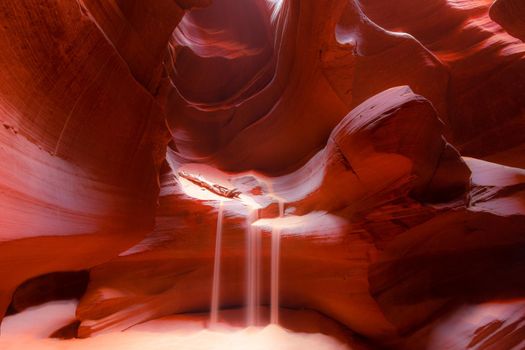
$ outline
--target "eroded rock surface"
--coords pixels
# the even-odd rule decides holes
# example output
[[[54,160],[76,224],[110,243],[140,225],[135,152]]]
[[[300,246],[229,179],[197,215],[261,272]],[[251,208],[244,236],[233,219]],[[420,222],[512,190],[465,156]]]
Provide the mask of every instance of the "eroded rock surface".
[[[273,226],[279,224],[282,230],[281,306],[297,308],[315,308],[361,334],[381,339],[393,336],[397,332],[369,291],[369,266],[381,253],[381,247],[397,235],[438,215],[439,209],[424,205],[419,198],[431,198],[435,192],[433,185],[451,194],[452,206],[462,206],[469,186],[470,170],[454,150],[448,158],[441,156],[450,149],[440,132],[442,125],[430,102],[405,87],[397,87],[381,93],[354,109],[333,131],[326,146],[303,167],[290,174],[275,178],[260,178],[261,182],[270,181],[273,195],[285,200],[287,217],[278,219],[270,208],[260,210],[261,221],[254,223],[263,233],[263,281],[269,280],[269,238]],[[124,329],[135,323],[173,313],[194,312],[207,308],[210,302],[216,213],[212,206],[188,197],[182,192],[173,174],[167,173],[164,178],[156,229],[151,236],[110,263],[101,265],[92,270],[90,288],[78,307],[78,315],[82,322],[78,334],[85,336],[109,328]],[[221,286],[221,306],[228,307],[243,305],[245,276],[244,261],[245,237],[248,209],[230,211],[226,201]],[[439,183],[438,172],[456,170],[458,181]],[[269,303],[269,285],[264,283],[261,302]],[[258,176],[253,174],[230,174],[233,178]]]
[[[7,1],[0,4],[1,40],[0,111],[2,126],[0,130],[1,190],[0,213],[0,315],[4,312],[16,287],[29,278],[49,272],[86,269],[107,260],[139,241],[152,227],[158,189],[157,170],[161,163],[168,138],[164,126],[164,115],[154,96],[147,92],[130,71],[133,62],[126,62],[89,15],[76,2],[20,1]]]
[[[525,145],[525,50],[521,1],[513,0],[381,0],[158,0],[49,2],[44,0],[4,1],[0,5],[0,215],[0,316],[11,305],[11,313],[76,289],[58,279],[38,277],[89,270],[89,284],[76,309],[76,318],[55,333],[55,337],[88,336],[175,314],[209,312],[218,203],[191,195],[181,178],[180,171],[212,174],[241,193],[224,203],[225,209],[220,308],[242,308],[245,303],[246,232],[249,225],[262,235],[261,304],[269,304],[270,240],[273,229],[282,233],[280,302],[283,308],[315,310],[364,341],[365,347],[384,346],[402,349],[509,349],[523,345],[525,182],[523,152]],[[51,292],[43,299],[38,290],[42,287]],[[279,217],[279,201],[284,203],[284,217]]]
[[[497,0],[492,5],[490,9],[490,15],[492,19],[498,23],[510,34],[524,41],[525,41],[525,22],[524,18],[525,12],[525,5],[522,1],[516,0]]]

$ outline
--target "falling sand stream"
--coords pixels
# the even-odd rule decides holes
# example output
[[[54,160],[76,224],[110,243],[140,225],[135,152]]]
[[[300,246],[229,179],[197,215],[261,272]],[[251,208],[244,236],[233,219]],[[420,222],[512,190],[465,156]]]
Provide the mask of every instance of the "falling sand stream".
[[[237,195],[223,185],[227,185],[226,181],[207,181],[201,174],[202,168],[194,169],[186,167],[178,172],[178,180],[185,194],[196,199],[215,203],[217,210],[210,312],[207,328],[200,315],[175,315],[150,321],[127,328],[124,332],[119,330],[105,332],[92,338],[60,340],[47,338],[51,334],[76,318],[78,300],[57,301],[30,308],[14,315],[7,315],[0,326],[0,349],[5,350],[32,349],[39,350],[79,350],[98,349],[123,350],[140,349],[165,350],[169,349],[192,350],[234,350],[277,349],[300,350],[305,349],[328,350],[350,350],[348,346],[329,336],[318,333],[313,334],[293,332],[279,326],[279,278],[280,240],[283,233],[283,223],[277,218],[268,218],[271,222],[271,237],[270,268],[271,272],[270,325],[263,325],[258,315],[262,299],[261,277],[263,269],[262,262],[262,235],[263,227],[258,219],[260,205],[252,198],[242,195]],[[231,210],[230,214],[238,214],[245,215],[246,255],[246,320],[247,328],[228,323],[220,324],[222,320],[237,319],[236,310],[229,310],[219,317],[220,304],[221,274],[224,223],[225,209]],[[282,315],[283,319],[293,314],[306,316],[309,312],[288,310]],[[284,203],[279,201],[279,217],[284,217]],[[234,193],[229,197],[222,194]]]
[[[258,307],[259,303],[258,298],[260,295],[259,291],[260,283],[260,246],[261,242],[260,231],[251,224],[256,221],[258,217],[258,210],[251,210],[247,218],[246,239],[246,310],[247,308],[246,320],[247,326],[253,326],[257,325],[258,315]]]
[[[246,218],[246,260],[245,264],[246,268],[246,326],[257,326],[259,322],[259,306],[261,302],[262,241],[260,229],[252,225],[258,218],[258,209],[251,209]],[[222,233],[224,204],[220,200],[218,209],[215,242],[215,250],[213,271],[212,292],[210,314],[210,324],[213,328],[219,321],[219,307],[221,263]],[[280,228],[273,226],[271,240],[271,280],[270,287],[271,291],[270,302],[270,324],[279,324],[279,287],[280,253],[280,243],[281,235]],[[278,203],[279,211],[279,217],[284,217],[284,203],[280,199]]]
[[[271,281],[270,322],[272,324],[279,324],[279,316],[278,312],[279,308],[279,281],[280,259],[280,234],[281,236],[280,228],[274,226],[272,230],[271,255]],[[279,217],[284,217],[284,202],[281,200],[279,200]]]
[[[219,298],[220,281],[221,259],[222,231],[223,211],[223,202],[220,200],[219,205],[217,220],[216,233],[215,248],[214,263],[213,272],[212,293],[211,304],[210,319],[210,323],[212,326],[218,324]]]

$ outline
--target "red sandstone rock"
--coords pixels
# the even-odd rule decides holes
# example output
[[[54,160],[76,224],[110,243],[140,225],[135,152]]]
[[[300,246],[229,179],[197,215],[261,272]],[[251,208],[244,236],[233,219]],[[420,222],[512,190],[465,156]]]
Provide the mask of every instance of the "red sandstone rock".
[[[64,272],[56,272],[43,275],[30,279],[21,284],[13,293],[12,300],[10,307],[12,312],[20,312],[29,307],[42,304],[50,301],[59,300],[78,299],[85,293],[89,279],[89,272],[85,270],[80,271]]]
[[[449,147],[440,134],[441,123],[430,103],[406,87],[397,87],[377,95],[357,107],[334,129],[327,146],[300,169],[282,177],[267,179],[276,195],[287,200],[287,212],[294,214],[283,222],[281,306],[296,308],[314,308],[362,334],[380,339],[392,336],[394,331],[368,293],[368,264],[380,253],[377,248],[398,231],[391,229],[384,233],[384,226],[401,224],[404,230],[432,218],[435,210],[425,207],[414,199],[426,195],[431,183],[447,192],[447,184],[456,192],[458,184],[440,183],[435,169],[456,167],[461,169],[463,191],[468,187],[469,172],[457,153],[451,153],[446,162],[441,156]],[[92,269],[90,287],[79,306],[77,315],[82,321],[78,334],[85,336],[108,329],[123,329],[140,322],[173,313],[194,312],[209,307],[214,240],[214,226],[216,218],[210,207],[184,196],[173,178],[165,177],[155,232],[138,245],[111,262]],[[244,305],[244,299],[245,219],[226,205],[223,244],[221,304],[224,308]],[[264,233],[262,281],[269,281],[269,236],[273,220],[262,211],[263,218],[259,225]],[[261,302],[269,303],[269,286],[266,282],[262,287]],[[362,227],[368,223],[373,235]],[[378,226],[383,221],[383,230]]]
[[[0,160],[3,165],[0,170],[0,315],[4,312],[16,287],[27,279],[48,272],[85,269],[109,259],[141,239],[152,227],[157,194],[157,169],[163,158],[166,136],[163,130],[163,114],[157,103],[132,76],[125,62],[99,29],[74,2],[35,1],[3,1],[0,7],[1,36],[0,73]]]
[[[490,9],[490,17],[499,24],[510,34],[524,41],[525,41],[525,3],[518,0],[497,0],[492,5]]]
[[[442,116],[450,131],[448,140],[465,155],[480,157],[523,144],[521,135],[525,132],[524,104],[525,44],[507,34],[503,28],[489,18],[489,10],[492,0],[421,0],[415,6],[412,0],[360,0],[363,12],[380,26],[391,31],[411,34],[439,59],[449,69],[450,79],[447,89],[447,113]],[[434,103],[441,103],[429,95],[422,94]]]
[[[246,197],[261,204],[257,226],[263,233],[263,281],[269,281],[269,236],[274,224],[283,229],[281,303],[284,307],[313,309],[374,342],[401,349],[501,349],[519,345],[523,338],[525,174],[523,170],[461,156],[456,151],[523,168],[525,44],[509,35],[523,39],[519,1],[459,0],[339,0],[334,1],[284,0],[278,2],[221,0],[97,1],[60,2],[7,0],[0,4],[0,181],[0,316],[12,301],[15,311],[40,300],[36,282],[23,282],[43,274],[90,269],[90,284],[77,309],[78,322],[57,332],[55,336],[86,336],[111,329],[121,329],[174,313],[200,312],[209,310],[216,210],[212,205],[188,197],[175,179],[179,167],[214,166]],[[244,281],[246,208],[229,202],[225,216],[221,307],[239,307],[245,303]],[[276,196],[286,201],[286,219],[277,219]],[[69,291],[68,283],[60,283],[49,297],[56,298]],[[269,284],[262,284],[261,302],[269,304]],[[164,167],[159,196],[158,170],[166,158],[172,168]]]
[[[490,301],[497,304],[502,300],[520,298],[525,287],[522,277],[525,267],[521,254],[524,246],[525,208],[523,204],[525,179],[523,171],[473,159],[465,159],[472,171],[472,182],[471,201],[468,207],[447,212],[407,231],[387,244],[376,262],[371,266],[369,279],[371,292],[382,307],[386,317],[397,327],[399,334],[407,334],[403,348],[417,349],[427,347],[420,344],[440,340],[429,337],[432,329],[438,329],[438,324],[446,319],[445,315],[456,313],[463,304],[475,305]],[[461,349],[460,345],[468,335],[464,334],[456,340],[453,349]],[[419,329],[421,334],[410,336]]]
[[[84,14],[93,20],[100,30],[129,66],[132,73],[137,81],[154,94],[161,78],[163,58],[166,52],[166,43],[177,25],[186,11],[194,6],[205,6],[210,4],[211,0],[188,0],[184,1],[164,0],[151,2],[142,0],[125,1],[121,0],[102,1],[98,0],[81,0],[79,4]]]
[[[205,89],[199,88],[203,78],[201,66],[206,63],[214,67],[223,51],[217,51],[214,55],[201,53],[201,57],[185,63],[184,82],[172,70],[170,74],[177,88],[166,91],[168,123],[174,140],[172,147],[183,162],[205,162],[229,171],[257,170],[270,174],[281,174],[296,169],[324,146],[331,131],[352,108],[382,90],[400,85],[409,85],[418,93],[433,100],[436,107],[444,113],[448,75],[445,68],[432,54],[411,37],[404,35],[396,35],[383,30],[366,18],[354,1],[339,0],[328,3],[311,1],[286,0],[282,3],[273,23],[273,48],[268,49],[268,22],[252,21],[252,25],[261,26],[253,32],[261,34],[242,45],[259,52],[254,59],[272,54],[272,59],[255,74],[241,63],[232,67],[231,77],[242,77],[247,83],[235,91],[226,90],[221,86],[205,84]],[[213,101],[206,97],[189,96],[186,92],[192,89],[215,97],[227,92],[228,97]],[[222,8],[212,7],[196,11],[200,16],[219,16]],[[206,79],[222,80],[223,69],[205,75]],[[226,3],[228,8],[241,6],[239,2],[221,0],[216,3]],[[186,56],[190,46],[182,46],[182,56]],[[230,41],[238,40],[232,32]],[[225,46],[226,39],[221,36],[220,41]],[[184,21],[181,30],[189,26]],[[243,55],[233,61],[245,59]],[[286,101],[302,101],[290,104]],[[193,50],[203,50],[200,46]]]

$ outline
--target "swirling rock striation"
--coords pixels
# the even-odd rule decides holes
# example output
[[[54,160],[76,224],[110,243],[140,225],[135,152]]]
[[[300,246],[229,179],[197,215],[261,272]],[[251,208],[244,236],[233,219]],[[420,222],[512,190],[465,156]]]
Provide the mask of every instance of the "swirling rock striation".
[[[66,2],[4,0],[0,5],[0,122],[0,298],[0,314],[14,312],[41,301],[82,294],[74,322],[54,334],[85,337],[109,330],[120,330],[172,314],[209,311],[217,204],[190,196],[179,172],[204,169],[240,192],[225,205],[221,307],[242,308],[245,302],[245,238],[249,216],[262,236],[262,281],[269,281],[270,234],[277,227],[282,233],[281,307],[316,310],[364,339],[367,347],[378,345],[402,349],[512,348],[523,342],[523,250],[525,177],[523,172],[525,64],[520,2],[511,0],[400,0],[211,0],[82,0]],[[64,283],[59,276],[82,275],[89,270],[89,286]],[[260,287],[260,304],[269,304],[270,286],[265,282]],[[278,199],[285,204],[285,217],[278,218]],[[38,296],[40,287],[49,292]]]

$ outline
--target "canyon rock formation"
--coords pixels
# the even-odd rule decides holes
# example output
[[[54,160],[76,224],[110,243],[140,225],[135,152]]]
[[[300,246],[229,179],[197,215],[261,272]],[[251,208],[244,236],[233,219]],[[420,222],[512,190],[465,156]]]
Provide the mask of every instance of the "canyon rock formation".
[[[499,0],[494,2],[490,9],[490,15],[492,19],[498,23],[510,34],[524,41],[525,41],[525,21],[523,16],[525,13],[525,5],[523,2],[510,0]]]
[[[220,304],[223,309],[242,309],[245,305],[247,228],[261,235],[260,304],[270,305],[271,233],[278,229],[281,235],[280,308],[308,310],[318,330],[344,339],[357,349],[517,349],[525,343],[525,72],[525,8],[520,0],[158,0],[79,0],[75,1],[5,0],[0,5],[0,176],[0,317],[49,300],[79,298],[75,322],[58,332],[86,338],[108,331],[125,330],[148,321],[179,314],[210,312],[218,201],[200,197],[180,174],[192,173],[239,190],[239,197],[224,201]],[[290,316],[282,323],[300,329],[301,320]],[[279,201],[285,208],[280,218]]]

